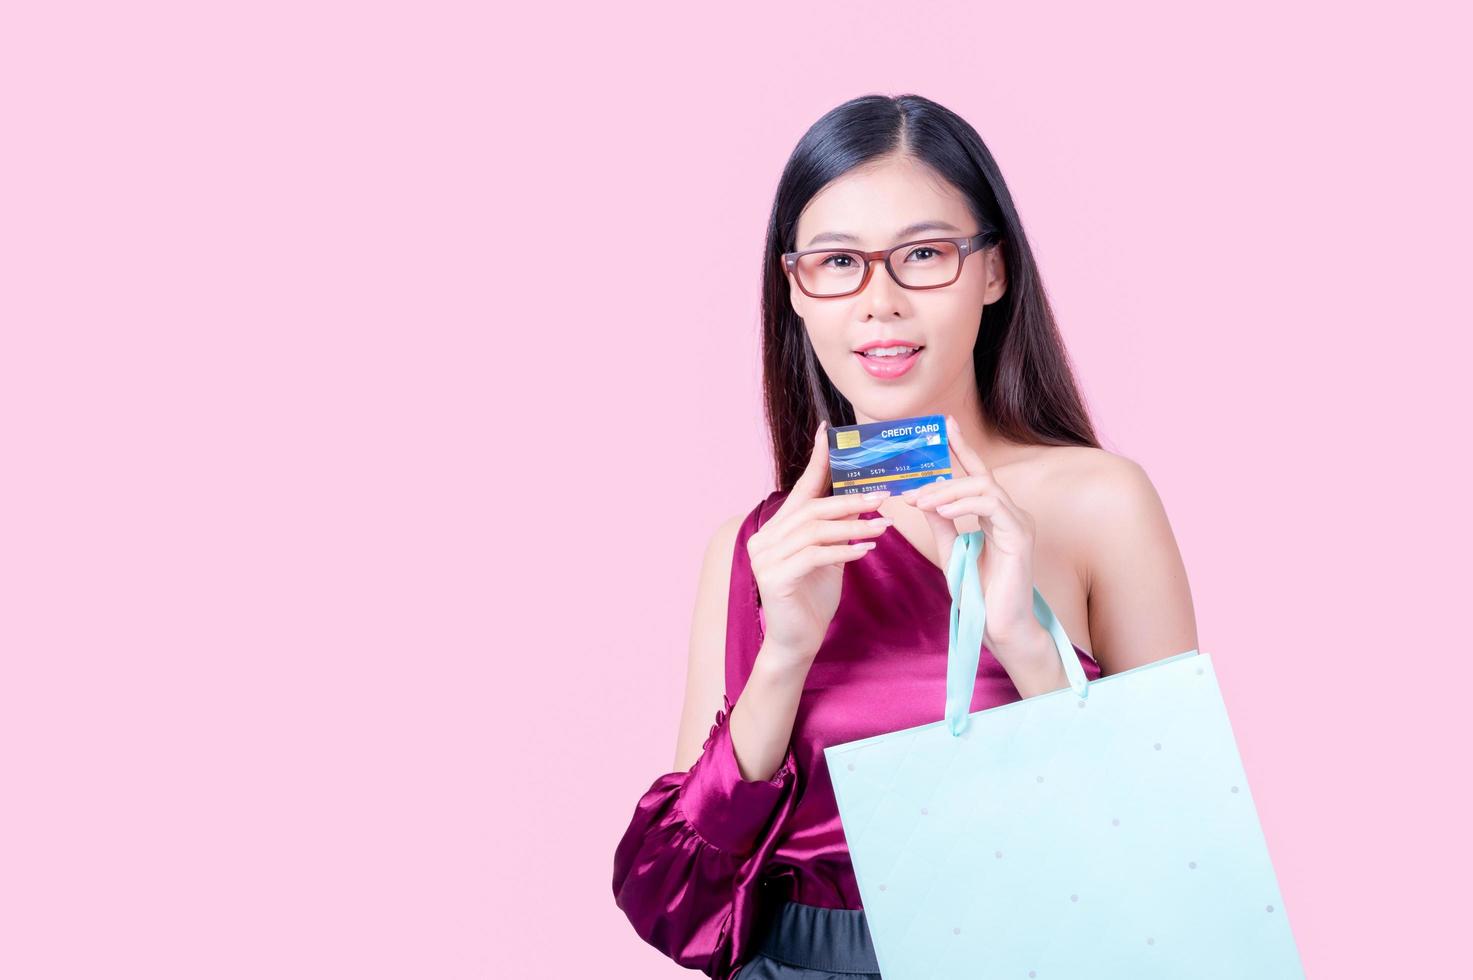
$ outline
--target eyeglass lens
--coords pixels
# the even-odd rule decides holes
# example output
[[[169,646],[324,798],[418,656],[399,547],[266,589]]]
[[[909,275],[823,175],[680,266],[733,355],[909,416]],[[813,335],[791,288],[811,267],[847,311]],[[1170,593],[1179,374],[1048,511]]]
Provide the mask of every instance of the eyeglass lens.
[[[892,253],[890,260],[898,281],[904,286],[923,287],[943,285],[955,279],[959,273],[960,252],[955,243],[939,241],[915,243]],[[842,250],[811,252],[800,256],[795,266],[800,283],[808,292],[818,295],[842,295],[856,290],[864,275],[864,259],[859,253]]]

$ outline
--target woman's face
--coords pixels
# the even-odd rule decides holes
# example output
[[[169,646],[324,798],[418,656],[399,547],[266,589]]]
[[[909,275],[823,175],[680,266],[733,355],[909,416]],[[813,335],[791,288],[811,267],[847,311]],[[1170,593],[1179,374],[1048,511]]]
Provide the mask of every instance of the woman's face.
[[[862,292],[834,298],[814,298],[803,293],[788,272],[791,304],[804,323],[817,358],[831,381],[854,407],[859,422],[961,410],[976,401],[976,383],[972,357],[984,306],[1002,297],[1005,287],[1001,249],[995,246],[965,257],[958,281],[937,289],[911,290],[897,284],[882,263],[877,262]],[[892,156],[836,178],[811,200],[798,219],[795,250],[824,247],[876,250],[913,240],[940,237],[968,237],[981,231],[962,195],[932,169],[910,158]],[[897,362],[869,359],[857,350],[874,341],[919,347],[901,374]],[[899,268],[906,254],[898,251],[892,258]],[[912,228],[922,223],[934,223],[934,227]]]

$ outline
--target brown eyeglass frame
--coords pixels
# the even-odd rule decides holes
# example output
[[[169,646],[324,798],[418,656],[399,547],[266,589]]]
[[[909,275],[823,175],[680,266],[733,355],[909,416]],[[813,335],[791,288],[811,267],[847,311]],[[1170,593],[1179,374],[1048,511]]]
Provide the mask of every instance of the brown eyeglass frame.
[[[973,236],[958,238],[930,238],[905,242],[883,250],[867,251],[837,247],[817,248],[780,254],[785,270],[793,275],[794,280],[805,295],[818,299],[839,298],[862,292],[871,277],[875,261],[882,259],[893,281],[905,289],[920,290],[940,288],[951,285],[959,279],[966,259],[969,255],[982,250],[987,239],[1000,238],[996,232],[983,232]],[[924,286],[905,285],[896,274],[891,261],[892,252],[908,247],[935,242],[950,243],[958,247],[957,274],[947,282]],[[838,252],[861,257],[865,265],[861,281],[854,289],[843,293],[814,294],[804,286],[797,271],[799,257],[809,254]]]

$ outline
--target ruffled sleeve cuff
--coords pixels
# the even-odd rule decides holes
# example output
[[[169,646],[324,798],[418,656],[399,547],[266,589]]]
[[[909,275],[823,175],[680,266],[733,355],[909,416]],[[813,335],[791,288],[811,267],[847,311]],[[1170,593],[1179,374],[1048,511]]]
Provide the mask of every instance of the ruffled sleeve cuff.
[[[730,736],[729,723],[730,699],[723,695],[723,710],[718,712],[702,753],[691,768],[681,793],[680,804],[686,819],[698,834],[717,849],[736,855],[748,855],[753,851],[782,799],[795,779],[796,766],[791,744],[777,771],[767,780],[746,780],[741,777]]]

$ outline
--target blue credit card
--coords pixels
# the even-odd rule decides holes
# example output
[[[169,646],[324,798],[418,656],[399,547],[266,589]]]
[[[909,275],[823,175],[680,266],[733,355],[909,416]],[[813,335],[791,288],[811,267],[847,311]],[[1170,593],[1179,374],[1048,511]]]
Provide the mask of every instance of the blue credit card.
[[[884,488],[896,495],[942,478],[949,479],[953,476],[947,439],[945,419],[942,415],[923,416],[831,428],[828,433],[829,455],[833,495],[863,493]]]

